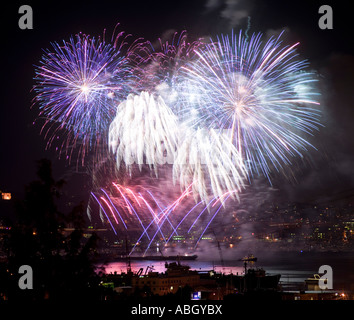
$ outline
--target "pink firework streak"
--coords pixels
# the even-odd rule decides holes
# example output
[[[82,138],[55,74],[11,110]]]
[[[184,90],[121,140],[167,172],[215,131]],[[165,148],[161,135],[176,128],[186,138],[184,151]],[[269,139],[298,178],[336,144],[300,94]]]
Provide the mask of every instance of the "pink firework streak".
[[[220,197],[214,197],[206,204],[201,201],[195,204],[193,201],[192,190],[192,184],[187,187],[172,203],[165,205],[162,200],[158,200],[151,191],[144,188],[132,187],[128,187],[112,182],[112,188],[108,191],[102,188],[99,196],[91,193],[92,197],[95,199],[110,225],[115,235],[119,236],[119,232],[131,232],[137,234],[137,239],[130,253],[131,255],[144,238],[147,240],[144,255],[148,250],[154,241],[162,241],[166,244],[172,239],[173,235],[177,236],[181,233],[191,234],[193,227],[199,226],[197,229],[202,231],[195,245],[196,247],[200,240],[207,230],[211,223],[223,207],[228,198],[237,191],[228,191]],[[186,213],[180,214],[191,205],[191,209]],[[201,216],[206,216],[202,222]],[[189,229],[185,225],[190,225]]]

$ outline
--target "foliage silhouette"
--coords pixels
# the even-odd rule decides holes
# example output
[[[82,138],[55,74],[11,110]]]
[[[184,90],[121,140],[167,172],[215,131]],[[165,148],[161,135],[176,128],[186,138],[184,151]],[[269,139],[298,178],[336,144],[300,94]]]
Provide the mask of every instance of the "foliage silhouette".
[[[84,203],[82,202],[75,206],[68,215],[58,210],[57,202],[62,193],[62,189],[65,184],[64,180],[55,181],[52,174],[52,166],[49,160],[43,159],[38,162],[38,180],[32,182],[26,187],[24,199],[15,203],[15,210],[17,216],[6,243],[8,255],[7,262],[0,267],[1,286],[0,293],[9,300],[17,300],[21,299],[33,301],[41,301],[45,299],[54,300],[95,300],[99,298],[100,294],[99,278],[95,272],[94,266],[98,237],[94,232],[88,239],[84,236]],[[20,265],[30,265],[33,270],[33,289],[21,290],[18,285],[18,281],[21,276],[18,272]],[[68,225],[71,229],[65,229]]]

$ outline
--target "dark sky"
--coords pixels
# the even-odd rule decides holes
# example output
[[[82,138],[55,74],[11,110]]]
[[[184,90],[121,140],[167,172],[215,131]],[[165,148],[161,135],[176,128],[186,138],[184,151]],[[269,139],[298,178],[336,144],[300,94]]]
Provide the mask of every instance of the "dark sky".
[[[50,42],[65,40],[80,31],[96,37],[102,35],[104,28],[110,35],[118,21],[122,29],[136,37],[142,37],[153,42],[170,30],[181,31],[186,29],[192,37],[205,37],[247,28],[247,16],[251,17],[251,32],[262,32],[268,35],[273,34],[282,29],[286,29],[285,40],[291,42],[300,41],[299,52],[302,58],[309,59],[311,67],[319,73],[324,126],[314,140],[320,151],[312,155],[311,162],[298,170],[297,185],[287,185],[281,180],[275,182],[277,188],[282,185],[284,196],[316,199],[316,197],[323,197],[354,193],[354,131],[353,127],[354,111],[353,91],[354,87],[353,14],[345,1],[278,1],[245,0],[231,1],[218,0],[138,1],[25,1],[32,7],[34,15],[34,30],[20,30],[18,26],[18,9],[24,2],[13,1],[1,10],[2,49],[1,70],[2,87],[0,125],[0,190],[11,192],[21,192],[26,184],[35,178],[35,161],[44,157],[51,159],[56,170],[57,178],[76,179],[73,168],[62,160],[58,160],[54,150],[45,150],[45,139],[40,134],[40,127],[32,124],[36,116],[36,108],[30,110],[34,93],[30,91],[34,83],[34,67],[38,62],[44,48],[50,48]],[[321,30],[318,26],[319,15],[318,10],[323,3],[333,7],[334,30]]]

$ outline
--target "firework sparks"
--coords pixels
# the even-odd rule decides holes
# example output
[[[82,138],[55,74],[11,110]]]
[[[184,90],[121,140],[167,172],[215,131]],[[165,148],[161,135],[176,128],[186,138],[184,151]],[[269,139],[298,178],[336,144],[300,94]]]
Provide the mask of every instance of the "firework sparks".
[[[246,173],[242,158],[226,134],[216,132],[213,128],[209,130],[199,129],[195,131],[186,131],[186,136],[179,147],[175,162],[173,167],[174,173],[174,178],[179,180],[180,185],[184,188],[192,184],[193,193],[197,202],[198,198],[205,202],[211,195],[214,197],[222,197],[226,191],[235,190],[240,190],[243,186]]]
[[[42,130],[47,130],[49,147],[63,132],[66,137],[63,141],[61,148],[70,156],[75,146],[79,145],[82,162],[88,150],[92,148],[96,150],[107,144],[106,140],[107,130],[115,114],[115,103],[123,99],[130,90],[129,77],[129,59],[121,54],[124,41],[118,46],[112,45],[102,40],[91,38],[86,35],[79,34],[75,37],[71,37],[69,41],[62,44],[56,43],[51,44],[53,51],[46,50],[36,70],[36,80],[37,84],[34,88],[37,94],[36,98],[40,106],[40,116],[46,120]]]
[[[304,152],[313,147],[302,135],[309,135],[319,127],[319,110],[313,107],[319,104],[316,100],[317,93],[311,90],[311,85],[316,81],[313,74],[305,71],[307,63],[297,59],[296,47],[298,43],[291,46],[282,46],[279,38],[272,38],[265,43],[262,42],[260,34],[254,35],[248,40],[241,33],[237,36],[221,36],[217,41],[206,45],[204,51],[197,51],[198,59],[181,68],[178,92],[183,98],[183,105],[179,116],[187,122],[192,127],[206,127],[220,130],[228,129],[230,133],[230,139],[242,156],[250,172],[261,172],[270,178],[270,173],[274,167],[277,171],[284,166],[291,164],[291,158],[295,156],[302,157]]]
[[[107,221],[116,235],[129,233],[131,237],[136,239],[135,244],[132,249],[131,254],[136,249],[137,245],[141,243],[145,237],[145,253],[148,251],[154,241],[162,241],[166,244],[171,240],[174,235],[179,236],[184,234],[193,232],[195,235],[204,234],[209,226],[221,209],[228,198],[238,191],[226,192],[222,198],[213,197],[206,206],[202,201],[194,205],[189,196],[192,195],[192,184],[188,187],[176,198],[169,203],[164,199],[159,199],[150,191],[141,186],[137,187],[125,187],[114,182],[110,191],[102,188],[96,192],[91,194],[92,198],[96,201],[102,214],[101,220]],[[191,208],[185,215],[185,208]],[[181,224],[189,226],[181,228]],[[201,237],[201,235],[196,243],[197,245]]]
[[[109,144],[110,148],[116,155],[117,167],[120,168],[123,161],[128,169],[134,164],[138,164],[141,170],[142,164],[148,164],[150,168],[155,170],[157,176],[158,166],[168,163],[173,163],[177,146],[177,141],[179,129],[176,117],[160,96],[156,97],[146,92],[143,92],[139,95],[129,95],[126,101],[122,102],[118,107],[116,116],[110,126],[109,131]]]
[[[153,46],[150,42],[145,43],[144,51],[145,55],[145,59],[141,59],[142,63],[134,71],[138,72],[139,84],[143,91],[156,92],[160,95],[171,108],[178,107],[178,96],[174,88],[175,77],[179,69],[192,59],[195,55],[195,50],[203,45],[202,41],[199,39],[195,41],[188,41],[188,36],[186,30],[179,33],[175,32],[169,40],[163,41],[162,39],[158,39],[158,45]]]

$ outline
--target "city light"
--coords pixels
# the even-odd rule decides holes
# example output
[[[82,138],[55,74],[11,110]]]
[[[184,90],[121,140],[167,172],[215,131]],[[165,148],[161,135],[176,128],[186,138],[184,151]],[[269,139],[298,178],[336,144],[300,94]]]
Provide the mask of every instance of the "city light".
[[[1,195],[3,200],[11,200],[11,193],[2,193]]]

